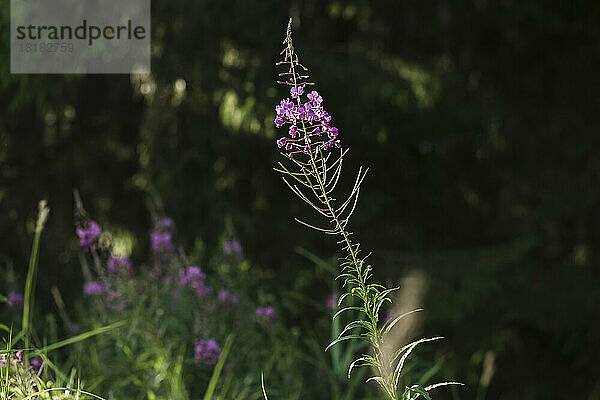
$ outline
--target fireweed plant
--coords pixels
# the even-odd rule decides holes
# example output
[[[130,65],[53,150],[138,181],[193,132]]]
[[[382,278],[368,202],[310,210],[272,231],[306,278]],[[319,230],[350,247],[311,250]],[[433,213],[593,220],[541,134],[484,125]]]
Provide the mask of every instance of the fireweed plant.
[[[429,391],[440,386],[459,384],[454,382],[445,382],[423,387],[419,385],[406,386],[400,391],[401,375],[406,359],[418,344],[441,339],[436,337],[417,340],[396,350],[388,348],[386,336],[399,321],[413,311],[380,322],[380,314],[383,304],[392,302],[390,294],[400,288],[390,288],[371,282],[372,268],[367,262],[368,255],[363,255],[359,243],[352,241],[352,234],[348,229],[349,220],[356,208],[361,186],[368,170],[360,168],[351,192],[345,200],[339,201],[333,196],[340,177],[344,158],[348,151],[342,147],[338,129],[333,124],[331,115],[325,110],[323,97],[316,91],[309,89],[315,84],[309,81],[308,69],[301,63],[293,45],[290,19],[287,28],[282,51],[283,60],[275,64],[283,67],[278,83],[284,85],[289,91],[289,97],[282,100],[276,107],[275,126],[286,130],[286,134],[275,141],[285,161],[279,163],[275,170],[283,175],[283,180],[290,190],[330,223],[325,226],[316,226],[297,219],[299,223],[333,237],[337,238],[345,254],[341,260],[341,272],[337,278],[342,280],[345,291],[338,299],[338,307],[352,299],[352,305],[345,306],[333,315],[334,319],[343,313],[350,311],[358,312],[360,316],[346,325],[335,339],[327,346],[326,350],[343,341],[356,339],[365,341],[370,349],[370,353],[363,354],[349,365],[348,378],[356,367],[372,367],[376,374],[366,381],[375,381],[390,399],[410,400],[420,398],[430,399]]]
[[[220,398],[255,398],[259,397],[257,377],[246,366],[267,362],[269,374],[285,384],[282,393],[298,392],[301,382],[294,374],[294,342],[284,328],[269,297],[255,301],[257,287],[239,241],[230,236],[223,240],[221,254],[199,266],[191,264],[181,246],[177,244],[177,232],[173,219],[155,216],[152,230],[146,239],[149,243],[149,257],[145,263],[136,262],[116,250],[117,239],[89,216],[76,193],[75,230],[81,250],[82,269],[86,281],[82,289],[84,300],[80,305],[73,329],[106,324],[116,320],[127,322],[126,326],[77,346],[76,365],[97,379],[88,385],[103,391],[108,398],[129,398],[210,399],[213,393]]]

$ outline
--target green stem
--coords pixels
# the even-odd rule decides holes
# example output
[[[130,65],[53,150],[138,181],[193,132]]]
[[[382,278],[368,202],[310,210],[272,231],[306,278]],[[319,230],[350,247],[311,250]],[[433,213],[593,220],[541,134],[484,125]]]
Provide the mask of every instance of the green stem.
[[[39,204],[38,218],[36,223],[33,243],[29,261],[29,264],[24,294],[24,303],[22,323],[22,327],[25,349],[24,356],[26,365],[28,365],[29,358],[28,353],[30,346],[30,336],[32,329],[32,313],[34,301],[35,287],[39,254],[40,239],[43,228],[49,212],[49,210],[46,205],[46,201],[42,200]]]
[[[35,278],[37,270],[38,259],[41,230],[36,229],[34,239],[30,256],[28,272],[26,280],[24,300],[23,319],[22,317],[23,334],[25,346],[25,349],[29,349],[30,343],[30,336],[32,321],[31,313],[34,302]],[[28,358],[26,350],[25,354],[26,362]]]

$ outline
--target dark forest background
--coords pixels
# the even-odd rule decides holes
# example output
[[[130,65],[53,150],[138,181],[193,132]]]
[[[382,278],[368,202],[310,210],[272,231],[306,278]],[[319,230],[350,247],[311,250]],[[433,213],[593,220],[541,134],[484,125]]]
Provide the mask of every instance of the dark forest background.
[[[278,157],[275,145],[274,106],[285,93],[275,85],[278,55],[288,17],[294,17],[295,44],[350,150],[345,175],[347,185],[360,164],[371,168],[352,227],[382,279],[394,283],[414,269],[424,272],[427,282],[423,332],[447,337],[437,350],[444,353],[446,374],[468,384],[460,398],[515,399],[600,399],[600,313],[600,250],[600,159],[598,155],[600,123],[600,2],[554,0],[390,1],[174,1],[152,1],[152,75],[11,75],[9,69],[9,3],[1,0],[0,83],[0,261],[23,282],[38,200],[46,198],[52,210],[43,241],[39,281],[41,309],[53,310],[48,287],[60,286],[67,301],[82,294],[73,223],[72,188],[78,188],[90,214],[109,229],[135,237],[146,237],[152,221],[146,203],[159,201],[178,226],[178,238],[190,252],[210,257],[225,234],[238,236],[250,261],[262,271],[273,291],[283,293],[296,285],[309,263],[295,251],[298,245],[326,258],[336,254],[335,244],[293,223],[291,216],[310,214],[286,189],[272,169]],[[480,392],[484,359],[494,359],[494,373],[486,394]],[[133,243],[134,257],[147,251],[146,240]],[[8,291],[13,275],[0,278],[0,291]],[[288,323],[312,317],[301,310]]]

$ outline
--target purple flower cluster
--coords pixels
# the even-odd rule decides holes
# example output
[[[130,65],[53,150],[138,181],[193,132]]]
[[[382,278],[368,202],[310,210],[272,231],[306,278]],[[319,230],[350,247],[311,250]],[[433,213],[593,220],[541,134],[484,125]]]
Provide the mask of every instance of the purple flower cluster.
[[[153,232],[151,236],[151,247],[153,252],[170,252],[174,251],[175,247],[172,241],[172,234],[169,232]]]
[[[153,252],[173,252],[175,248],[172,240],[174,228],[174,223],[172,219],[168,218],[163,218],[156,223],[154,231],[151,236],[151,247]]]
[[[242,247],[240,242],[236,239],[233,239],[229,241],[225,241],[223,245],[223,250],[225,254],[229,256],[230,255],[235,254],[239,256],[243,255],[242,254]]]
[[[190,266],[186,268],[181,268],[179,272],[179,281],[180,285],[188,287],[196,292],[198,296],[203,296],[211,292],[211,288],[206,285],[206,274],[200,270],[200,268],[196,266]]]
[[[275,311],[271,306],[266,306],[268,307],[258,307],[256,310],[256,316],[260,319],[264,321],[270,322],[275,320],[279,317]]]
[[[216,364],[221,354],[221,350],[217,342],[213,339],[209,339],[207,340],[200,340],[196,343],[195,348],[195,359],[212,365]]]
[[[76,232],[80,241],[80,246],[87,250],[91,249],[96,248],[97,244],[102,232],[100,225],[93,221],[91,221],[84,227],[77,227]]]
[[[132,263],[130,259],[126,256],[110,256],[107,262],[107,266],[109,274],[114,275],[126,274],[128,275],[132,273]]]
[[[237,295],[229,293],[228,291],[224,290],[220,290],[218,296],[219,303],[223,305],[229,305],[238,304],[239,302],[239,298]]]
[[[7,365],[10,358],[11,359],[10,355],[8,355],[5,353],[0,355],[0,367],[4,369]],[[22,363],[22,351],[16,351],[18,352],[14,353],[14,358],[12,358],[11,363],[20,364]]]
[[[330,125],[331,117],[323,107],[323,99],[316,91],[312,91],[306,96],[308,101],[302,103],[302,96],[304,92],[303,86],[293,86],[290,90],[290,95],[295,102],[285,97],[275,109],[277,114],[274,123],[278,128],[289,123],[288,136],[283,136],[276,141],[279,148],[283,148],[291,157],[296,153],[314,153],[334,147],[341,148],[341,143],[337,138],[339,129]]]
[[[83,292],[84,290],[84,296],[88,297],[91,296],[99,296],[103,294],[105,289],[103,284],[97,281],[93,281],[85,284],[84,287]]]
[[[24,302],[24,297],[22,293],[15,292],[13,291],[14,292],[9,292],[7,295],[7,302],[9,307],[14,308],[19,307],[19,308],[23,306]]]

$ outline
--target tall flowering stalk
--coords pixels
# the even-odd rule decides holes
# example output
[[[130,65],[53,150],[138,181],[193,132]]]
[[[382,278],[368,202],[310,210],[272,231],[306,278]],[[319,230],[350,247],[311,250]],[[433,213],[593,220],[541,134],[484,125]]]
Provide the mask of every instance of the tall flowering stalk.
[[[323,98],[317,91],[307,89],[315,84],[309,81],[308,69],[301,64],[292,42],[290,18],[281,54],[284,59],[276,64],[285,67],[278,82],[289,88],[290,97],[283,99],[276,108],[277,115],[274,122],[278,128],[285,127],[288,132],[276,141],[286,162],[279,162],[275,170],[284,175],[283,180],[294,193],[329,222],[323,226],[318,226],[296,219],[301,224],[337,238],[345,254],[341,261],[341,272],[338,278],[343,279],[345,291],[338,300],[339,307],[347,300],[354,299],[353,303],[340,309],[333,318],[347,311],[357,311],[360,317],[346,325],[336,339],[330,343],[326,350],[342,341],[357,339],[368,342],[371,352],[361,356],[350,364],[348,372],[349,377],[354,367],[371,366],[377,374],[367,380],[377,382],[390,399],[416,399],[420,397],[429,398],[429,389],[454,383],[449,382],[423,387],[415,385],[405,387],[400,395],[399,389],[400,377],[406,358],[418,344],[440,338],[420,339],[397,350],[390,349],[385,339],[390,330],[409,312],[387,320],[380,324],[379,317],[382,306],[387,302],[391,302],[390,294],[399,288],[387,288],[379,284],[370,282],[372,268],[366,261],[368,255],[362,255],[360,244],[352,241],[352,234],[348,229],[349,220],[356,208],[361,186],[368,170],[360,168],[350,194],[342,201],[337,200],[333,195],[340,177],[344,157],[348,150],[342,149],[338,129],[332,125],[332,118],[324,108]]]

